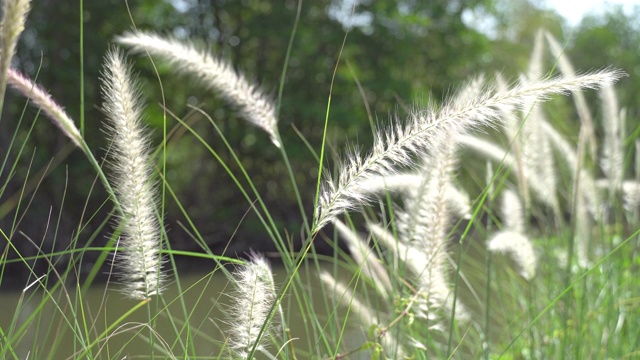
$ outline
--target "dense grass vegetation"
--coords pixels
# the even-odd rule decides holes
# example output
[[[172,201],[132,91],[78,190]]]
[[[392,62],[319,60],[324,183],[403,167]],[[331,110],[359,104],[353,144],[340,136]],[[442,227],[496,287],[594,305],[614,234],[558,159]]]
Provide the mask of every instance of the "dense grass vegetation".
[[[360,77],[363,70],[351,61],[348,33],[330,61],[327,97],[313,107],[315,135],[293,126],[297,139],[285,134],[280,119],[286,111],[288,73],[297,71],[295,47],[303,4],[297,3],[295,22],[281,51],[283,65],[276,100],[230,62],[184,36],[171,37],[138,30],[114,34],[114,46],[103,53],[101,76],[87,82],[100,85],[100,99],[79,106],[99,108],[104,122],[82,116],[75,121],[39,82],[10,66],[16,42],[22,32],[29,2],[4,0],[0,88],[5,107],[20,108],[14,130],[2,148],[0,200],[1,228],[0,285],[18,287],[18,296],[1,301],[11,315],[0,322],[1,358],[182,358],[243,359],[560,358],[632,358],[640,356],[640,296],[637,279],[640,260],[640,142],[628,125],[638,123],[617,96],[616,83],[629,75],[604,63],[588,73],[577,71],[561,45],[549,32],[538,31],[522,74],[469,76],[443,101],[405,105],[387,121],[374,121]],[[341,76],[353,79],[369,118],[361,140],[371,140],[370,150],[338,146],[344,139],[334,128],[335,104]],[[236,232],[219,247],[212,247],[208,232],[218,224],[227,228],[252,227],[240,235],[259,234],[274,251],[258,254],[236,245]],[[218,195],[243,206],[245,214],[237,220],[217,212],[208,215],[211,224],[201,225],[202,209],[191,206],[199,202],[217,203]],[[40,183],[54,170],[72,173],[75,166],[91,169],[89,178],[61,177],[49,204],[38,197]],[[42,130],[64,144],[45,169],[34,168],[34,159],[46,151],[33,144]],[[221,99],[231,107],[216,114],[186,98],[181,86]],[[234,187],[208,192],[182,192],[186,187],[211,190],[199,168],[211,166]],[[256,163],[271,162],[273,171],[254,172]],[[150,74],[137,74],[137,58],[141,58]],[[275,200],[278,208],[297,213],[286,217],[271,207]],[[166,213],[176,210],[181,220],[167,221]],[[33,214],[40,216],[37,227],[24,220]],[[469,71],[460,58],[451,69]],[[81,209],[76,219],[66,213],[68,207]],[[403,94],[389,79],[388,91]],[[188,263],[200,270],[187,277]],[[74,161],[59,165],[72,152]],[[104,140],[92,138],[100,129]],[[181,233],[180,247],[172,238]]]

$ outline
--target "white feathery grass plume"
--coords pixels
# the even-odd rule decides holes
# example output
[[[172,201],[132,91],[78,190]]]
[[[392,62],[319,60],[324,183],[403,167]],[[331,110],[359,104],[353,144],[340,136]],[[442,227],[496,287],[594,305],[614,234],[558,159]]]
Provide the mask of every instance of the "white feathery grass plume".
[[[547,190],[543,193],[547,202],[552,208],[556,217],[560,216],[560,207],[557,195],[557,182],[553,157],[548,138],[541,129],[540,123],[545,120],[542,109],[536,100],[527,105],[522,110],[523,125],[521,129],[522,133],[519,139],[520,153],[516,153],[518,164],[523,172],[531,172],[538,174],[537,178],[543,182],[542,186]],[[529,63],[529,68],[526,75],[522,76],[524,82],[543,79],[544,31],[540,30],[535,35],[534,46]],[[527,191],[529,186],[526,184],[521,187],[526,208],[530,208],[530,200]],[[526,180],[528,176],[518,177],[518,180]]]
[[[598,88],[602,85],[612,83],[623,76],[622,72],[614,70],[604,70],[571,78],[560,78],[528,82],[505,91],[486,91],[467,103],[450,103],[439,109],[431,108],[413,113],[404,124],[398,122],[393,128],[377,131],[372,150],[364,157],[356,153],[350,154],[340,167],[340,172],[337,179],[327,178],[323,183],[314,217],[314,232],[318,231],[339,214],[345,211],[370,202],[372,197],[361,189],[362,182],[376,175],[388,176],[397,172],[398,167],[411,165],[416,154],[423,155],[430,149],[433,137],[442,132],[450,134],[462,134],[475,127],[492,124],[500,120],[500,109],[505,106],[520,107],[536,99],[542,101],[554,94],[563,94],[585,88]]]
[[[502,193],[502,208],[501,206],[504,227],[515,232],[524,233],[525,229],[524,214],[523,208],[519,197],[514,191],[507,189]]]
[[[528,238],[521,233],[516,231],[504,230],[494,235],[487,243],[488,250],[495,253],[509,254],[520,269],[519,274],[525,279],[529,281],[535,277],[537,264],[537,257],[532,245]]]
[[[624,181],[622,184],[623,197],[625,210],[631,213],[637,212],[640,206],[640,181]]]
[[[373,193],[398,192],[404,196],[415,197],[416,188],[419,187],[423,176],[416,173],[406,173],[404,174],[398,174],[384,177],[378,176],[372,177],[362,183],[362,187],[365,191]],[[450,211],[457,216],[461,218],[470,218],[471,214],[471,202],[468,194],[463,190],[458,188],[450,183],[446,190],[445,197]]]
[[[503,222],[503,230],[497,233],[487,241],[487,247],[489,251],[496,253],[510,254],[514,261],[520,269],[519,274],[528,281],[532,280],[535,275],[537,263],[537,257],[533,247],[530,241],[524,234],[525,230],[524,215],[522,204],[516,192],[506,189],[502,195],[501,211]]]
[[[408,194],[404,201],[404,205],[402,209],[396,210],[396,225],[398,230],[399,240],[404,243],[419,248],[432,244],[427,242],[426,235],[429,230],[427,223],[428,219],[428,213],[435,209],[427,209],[426,207],[443,198],[443,194],[435,194],[439,198],[429,203],[429,197],[434,195],[435,182],[440,172],[431,177],[425,170],[430,166],[438,166],[437,162],[426,165],[433,159],[430,153],[428,158],[422,166],[423,170],[421,176],[420,181],[416,186],[415,190]],[[448,215],[445,207],[442,207],[443,215]],[[434,170],[439,171],[436,167]]]
[[[458,138],[459,143],[466,148],[473,151],[489,160],[497,163],[501,163],[510,168],[517,174],[518,165],[516,158],[507,151],[491,142],[474,136],[465,135]],[[523,171],[522,174],[524,181],[518,178],[518,185],[527,184],[527,191],[521,190],[525,196],[531,191],[539,201],[548,206],[553,208],[554,203],[550,197],[546,193],[546,188],[543,186],[544,182],[539,179],[538,174],[531,171]]]
[[[573,98],[575,103],[578,116],[581,122],[580,135],[579,140],[581,143],[586,141],[589,144],[588,151],[594,161],[597,156],[597,144],[594,125],[592,117],[584,95],[580,92],[576,91],[572,91],[574,96]],[[565,53],[564,49],[560,44],[549,32],[545,32],[545,36],[549,45],[551,52],[556,59],[559,70],[566,78],[572,78],[576,77],[576,73],[571,63]]]
[[[266,343],[271,334],[272,324],[267,324],[263,334],[260,333],[267,321],[271,321],[269,314],[276,299],[276,290],[272,272],[267,261],[263,256],[253,254],[250,262],[240,267],[234,274],[234,281],[236,285],[236,289],[231,296],[234,303],[229,309],[229,346],[238,358],[246,359],[253,348],[259,351],[266,351]]]
[[[268,133],[273,144],[280,148],[281,142],[277,126],[276,110],[272,101],[260,88],[248,81],[246,77],[236,71],[230,63],[221,59],[214,57],[199,49],[192,43],[171,38],[165,38],[151,32],[133,31],[116,37],[115,42],[121,45],[126,46],[138,53],[148,53],[172,64],[176,72],[190,76],[209,89],[218,93],[227,101],[237,108],[241,116],[254,125],[262,129]]]
[[[365,191],[374,194],[378,194],[388,192],[394,193],[398,192],[405,196],[414,192],[416,187],[421,183],[422,176],[416,173],[401,173],[397,174],[393,174],[388,176],[372,176],[361,183],[361,188]]]
[[[549,137],[550,141],[571,171],[572,178],[575,189],[575,202],[573,205],[574,210],[573,215],[575,219],[575,245],[577,249],[578,258],[581,266],[588,266],[588,250],[591,233],[591,217],[597,219],[601,219],[602,207],[601,199],[597,190],[596,183],[593,178],[584,167],[579,166],[577,154],[570,143],[559,134],[556,129],[546,122],[542,122],[542,128]]]
[[[505,126],[505,129],[510,140],[516,139],[520,131],[520,120],[514,113],[515,109],[511,106],[504,106],[499,109],[501,113],[502,120]],[[497,91],[508,91],[509,87],[506,81],[501,73],[496,73],[495,77],[496,87]]]
[[[584,204],[587,199],[579,194],[576,199],[575,210],[573,215],[575,219],[575,223],[574,240],[579,267],[586,268],[590,266],[589,255],[589,251],[592,234],[592,219],[589,213],[588,207]]]
[[[634,180],[626,180],[622,182],[620,187],[622,192],[623,205],[625,210],[631,213],[638,210],[638,208],[640,205],[640,181]],[[595,182],[597,189],[601,190],[605,190],[609,191],[611,187],[610,180],[606,179],[600,179]]]
[[[115,190],[121,210],[120,221],[122,230],[121,241],[123,249],[120,253],[121,279],[124,285],[123,294],[134,299],[146,299],[161,292],[164,278],[161,268],[162,260],[160,256],[161,244],[161,231],[156,212],[154,185],[151,179],[152,167],[148,136],[141,122],[143,107],[138,86],[131,73],[131,69],[120,51],[113,49],[106,54],[102,77],[103,108],[108,119],[107,132],[113,144],[111,148],[113,175]]]
[[[339,220],[334,219],[333,223],[341,236],[345,241],[354,260],[361,268],[362,273],[367,277],[372,280],[379,294],[384,297],[388,297],[392,288],[389,275],[382,265],[380,260],[375,254],[373,250],[348,226]]]
[[[446,269],[440,262],[441,268],[433,268],[433,258],[428,255],[420,246],[404,243],[398,239],[381,225],[372,223],[367,223],[371,235],[378,240],[380,244],[393,254],[395,261],[394,267],[396,272],[400,271],[399,268],[399,262],[403,263],[406,270],[413,276],[420,295],[417,302],[416,311],[416,316],[419,318],[432,321],[437,319],[436,310],[444,308],[448,314],[453,307],[453,299],[452,294],[448,287],[445,274]],[[458,320],[468,320],[469,314],[464,306],[457,301],[455,315]],[[435,329],[440,327],[440,325],[434,325],[430,328]],[[426,273],[427,274],[431,273],[431,277],[424,278]]]
[[[335,279],[332,275],[324,271],[320,272],[320,279],[328,289],[332,289],[335,299],[342,303],[342,305],[349,308],[351,313],[355,314],[365,329],[369,329],[381,325],[375,319],[379,318],[378,314],[372,312],[370,307],[362,303],[344,283]],[[392,336],[388,333],[380,336],[380,343],[386,355],[397,359],[404,358],[405,352],[402,347],[397,341],[396,336]]]
[[[508,107],[501,108],[502,115],[505,126],[505,132],[510,143],[513,155],[513,159],[511,167],[515,172],[519,189],[524,201],[525,207],[529,210],[531,203],[531,199],[529,187],[529,183],[525,174],[522,156],[523,149],[521,129],[521,121],[515,114],[515,109]],[[496,83],[498,91],[506,91],[508,88],[507,82],[499,72],[496,76]],[[490,147],[494,147],[493,143]]]
[[[610,196],[620,189],[624,176],[623,133],[623,129],[621,115],[622,115],[618,105],[618,100],[613,86],[603,86],[600,90],[600,97],[602,102],[603,112],[603,119],[604,137],[602,153],[600,161],[600,165],[605,175],[609,180],[610,190]]]
[[[448,210],[462,218],[471,218],[471,208],[468,194],[458,189],[451,183],[449,178],[448,184],[446,184],[445,195],[445,200],[447,204]],[[482,75],[472,79],[454,96],[453,103],[459,106],[463,106],[468,103],[471,102],[482,94],[486,82],[484,76]],[[451,149],[453,152],[453,146],[457,147],[458,144],[451,144]],[[452,159],[455,159],[455,155],[452,151],[451,155]],[[462,136],[459,134],[451,134],[451,136]],[[437,159],[432,161],[437,164],[439,160]],[[505,119],[500,120],[504,123]]]
[[[552,126],[546,122],[542,122],[542,128],[549,138],[551,144],[556,150],[560,157],[571,171],[572,178],[573,182],[578,184],[578,197],[584,197],[582,204],[586,206],[591,214],[596,218],[600,218],[601,206],[601,201],[597,191],[594,179],[583,167],[579,167],[577,152],[569,142]]]
[[[27,15],[30,9],[30,0],[4,0],[2,10],[2,19],[0,25],[0,106],[1,111],[5,94],[8,75],[9,70],[11,65],[11,61],[15,53],[15,49],[20,35],[23,31]]]
[[[532,103],[529,109],[522,114],[525,119],[522,130],[521,142],[523,169],[526,178],[531,177],[526,173],[531,173],[536,174],[535,178],[542,184],[538,185],[545,189],[540,195],[544,197],[544,201],[552,208],[556,217],[560,216],[560,207],[557,192],[557,178],[555,170],[555,164],[552,149],[547,135],[542,129],[542,123],[546,121],[541,106],[537,103]]]
[[[484,75],[479,75],[466,82],[462,88],[457,92],[455,94],[453,101],[458,104],[465,104],[471,102],[481,94],[484,89],[486,82]]]
[[[430,171],[428,178],[426,172],[416,197],[407,199],[404,211],[397,211],[397,226],[401,241],[410,245],[422,252],[427,259],[427,263],[423,265],[422,272],[417,279],[419,290],[423,294],[426,301],[421,303],[421,308],[429,319],[437,309],[453,309],[453,301],[446,277],[447,268],[445,263],[446,253],[446,243],[450,218],[446,198],[447,188],[451,186],[451,179],[457,160],[454,140],[456,136],[445,131],[439,136],[435,137],[428,159]],[[457,314],[466,319],[465,311],[461,306],[456,306]]]
[[[82,144],[83,140],[80,132],[73,121],[66,113],[62,107],[56,103],[48,93],[41,87],[25,76],[13,69],[9,69],[8,74],[8,83],[16,90],[24,96],[31,100],[31,102],[42,110],[53,122],[73,143],[84,151]]]
[[[529,63],[529,67],[527,71],[526,77],[531,80],[538,80],[543,78],[544,71],[543,70],[544,66],[543,65],[544,48],[543,44],[544,40],[544,30],[538,30],[535,35],[534,44]]]
[[[437,319],[436,309],[444,309],[449,312],[453,307],[453,301],[452,294],[447,284],[444,263],[440,260],[437,264],[433,261],[438,260],[426,253],[421,246],[405,243],[397,239],[381,225],[372,223],[367,224],[371,234],[376,239],[394,255],[395,263],[394,268],[398,271],[399,263],[403,263],[405,268],[414,278],[417,287],[421,294],[417,302],[417,311],[416,316],[423,319],[432,320]],[[457,320],[466,320],[469,316],[467,309],[457,302],[455,315]]]
[[[458,188],[452,184],[449,184],[446,189],[445,195],[445,199],[448,209],[451,214],[454,214],[460,218],[466,219],[470,219],[472,216],[472,212],[471,201],[468,193],[462,189]]]

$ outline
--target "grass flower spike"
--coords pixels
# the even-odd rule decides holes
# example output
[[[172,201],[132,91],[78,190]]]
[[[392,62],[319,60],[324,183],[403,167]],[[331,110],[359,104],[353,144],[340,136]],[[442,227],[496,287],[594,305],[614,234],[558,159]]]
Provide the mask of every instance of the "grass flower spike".
[[[498,253],[509,254],[520,268],[518,272],[525,280],[530,281],[535,277],[537,264],[537,256],[533,247],[529,239],[521,233],[508,230],[507,230],[496,233],[487,243],[487,247],[490,252]]]
[[[602,103],[603,112],[604,144],[600,161],[600,165],[610,182],[610,194],[620,190],[624,177],[624,153],[623,149],[624,135],[624,112],[619,109],[617,96],[613,86],[604,86],[600,92],[600,96]]]
[[[525,234],[525,225],[523,207],[518,195],[514,191],[506,190],[503,195],[501,212],[502,213],[504,229],[491,237],[487,242],[487,247],[489,251],[496,253],[509,254],[520,269],[519,274],[525,279],[529,281],[535,277],[537,264],[537,256],[532,243]]]
[[[349,155],[343,164],[337,179],[328,179],[324,181],[315,215],[314,232],[318,231],[337,215],[345,211],[370,202],[371,196],[360,186],[372,177],[394,175],[399,167],[411,165],[416,154],[424,154],[431,148],[433,139],[437,134],[446,133],[455,136],[461,135],[478,126],[493,124],[500,119],[501,109],[515,107],[523,107],[534,101],[542,101],[554,94],[564,94],[586,88],[597,88],[614,82],[624,75],[621,71],[606,70],[569,78],[558,78],[547,80],[532,80],[503,91],[485,91],[469,101],[450,102],[439,109],[430,108],[423,111],[414,112],[404,124],[398,122],[392,129],[378,130],[371,152],[363,157],[356,153]]]
[[[195,45],[174,39],[166,39],[156,34],[135,31],[116,37],[115,41],[121,45],[126,46],[139,53],[148,53],[174,65],[176,71],[190,76],[198,80],[206,87],[216,92],[238,109],[240,113],[245,119],[268,133],[272,142],[278,147],[282,146],[277,126],[277,121],[275,107],[271,99],[259,88],[250,82],[241,74],[235,71],[232,65],[227,62],[212,56],[198,49]]]
[[[63,132],[74,144],[84,150],[82,143],[82,135],[71,118],[66,113],[62,107],[55,102],[52,98],[45,90],[23,75],[13,69],[9,69],[8,76],[8,82],[16,90],[29,99],[45,113]]]
[[[235,274],[236,291],[232,296],[234,302],[229,315],[231,319],[229,331],[229,345],[237,358],[246,359],[254,348],[258,351],[265,352],[268,328],[260,334],[264,324],[269,321],[268,316],[272,306],[276,300],[276,290],[271,270],[265,258],[261,256],[254,255],[250,263],[241,267]]]
[[[15,50],[19,35],[23,32],[27,14],[30,8],[30,0],[3,0],[2,12],[3,15],[1,25],[0,44],[0,113],[2,109],[2,104],[6,90],[7,76]]]
[[[590,154],[594,160],[596,159],[597,149],[595,131],[592,117],[587,104],[587,101],[583,94],[572,90],[577,111],[581,124],[580,142],[586,141],[589,147],[588,149]],[[566,78],[572,78],[576,76],[575,71],[564,50],[563,46],[549,33],[545,31],[545,36],[549,45],[551,53],[556,57],[559,70]]]
[[[152,171],[148,140],[141,122],[142,106],[137,86],[130,73],[130,69],[120,51],[112,50],[107,54],[103,80],[104,109],[109,121],[107,129],[112,141],[112,163],[116,192],[122,213],[120,218],[122,231],[121,243],[124,248],[120,254],[121,278],[125,286],[123,292],[129,297],[136,299],[146,299],[161,292],[163,278],[161,270],[162,262],[159,253],[161,248],[160,227],[157,219],[153,183],[150,178]]]

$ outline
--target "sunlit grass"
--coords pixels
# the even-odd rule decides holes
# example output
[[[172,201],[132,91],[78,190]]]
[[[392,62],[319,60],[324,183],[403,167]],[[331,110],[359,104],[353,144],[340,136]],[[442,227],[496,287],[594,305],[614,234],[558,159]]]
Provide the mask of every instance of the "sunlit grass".
[[[16,125],[27,133],[25,139],[13,134],[9,152],[3,156],[0,216],[13,218],[11,229],[0,229],[0,239],[5,249],[0,255],[0,284],[8,281],[16,264],[29,273],[28,280],[15,294],[0,294],[5,316],[0,318],[0,357],[8,359],[110,358],[275,359],[481,358],[486,359],[633,358],[640,355],[640,298],[637,275],[640,264],[640,222],[638,214],[625,210],[622,196],[609,194],[608,213],[582,229],[576,218],[578,169],[561,169],[559,179],[558,204],[534,198],[523,211],[523,231],[537,253],[536,275],[530,278],[509,255],[489,252],[486,241],[508,223],[500,209],[500,199],[507,189],[528,189],[521,181],[537,179],[535,171],[523,176],[521,167],[531,165],[516,152],[531,145],[520,139],[505,139],[514,163],[498,157],[484,174],[467,162],[486,162],[481,154],[446,147],[460,129],[451,132],[447,121],[464,120],[464,114],[475,111],[502,124],[501,116],[514,109],[476,110],[494,94],[482,86],[468,90],[479,100],[467,108],[452,101],[441,108],[426,109],[406,122],[387,129],[371,129],[380,136],[371,155],[346,154],[347,179],[333,187],[324,175],[328,170],[327,134],[331,123],[331,98],[341,94],[328,93],[322,143],[314,145],[302,138],[309,148],[309,167],[319,174],[315,193],[301,193],[287,155],[287,144],[270,121],[268,130],[288,169],[288,180],[301,214],[300,233],[288,233],[281,228],[226,134],[209,114],[194,105],[189,111],[199,115],[220,143],[212,146],[184,116],[164,107],[163,143],[151,147],[151,166],[162,190],[155,212],[160,227],[157,241],[167,281],[163,291],[134,302],[121,293],[128,271],[117,263],[122,229],[114,219],[122,216],[122,194],[113,191],[109,174],[86,139],[73,136],[94,171],[93,185],[105,187],[109,198],[100,199],[96,212],[84,212],[73,235],[59,233],[66,195],[74,189],[71,178],[62,187],[62,202],[50,211],[42,239],[32,238],[21,230],[21,215],[33,208],[39,182],[48,172],[32,170],[31,155],[23,152],[32,129],[44,121],[27,121],[24,111]],[[236,254],[214,254],[166,176],[167,156],[183,138],[204,149],[236,186],[237,197],[257,219],[275,248],[273,296],[251,294],[261,276],[234,276],[233,268],[246,269],[253,263],[238,259]],[[421,184],[434,204],[411,204],[411,190],[384,189],[375,195],[358,193],[359,176],[415,174],[417,157],[427,158]],[[175,205],[186,221],[179,225],[200,252],[173,249],[170,231],[162,218],[168,204]],[[458,174],[481,191],[470,194],[470,207],[465,215],[444,211],[447,185],[463,186]],[[364,244],[361,254],[345,251],[344,236],[329,224],[339,218]],[[417,267],[436,263],[434,252],[442,263],[444,292],[430,291],[432,281]],[[408,228],[425,207],[447,214],[415,227],[436,238],[425,247],[417,230]],[[513,101],[504,107],[521,107],[521,124],[536,121],[532,110],[537,99],[522,95],[522,103]],[[18,170],[25,174],[19,195],[5,194],[5,189]],[[344,207],[322,214],[339,196],[330,192],[353,191]],[[179,256],[203,268],[195,274],[182,273],[177,263]],[[260,324],[251,324],[251,336],[237,333],[243,322],[251,322],[254,307],[260,315]],[[591,234],[587,254],[579,253],[580,229]],[[514,134],[531,134],[536,131],[520,124],[506,124]],[[288,66],[285,61],[275,109],[279,110]],[[495,103],[528,87],[526,80],[517,90],[497,92]],[[55,240],[52,250],[43,250],[42,242],[49,233]],[[315,244],[330,244],[331,253],[317,253]],[[423,113],[445,121],[421,124]],[[290,55],[298,24],[296,17],[286,58]],[[449,139],[427,136],[434,129],[453,137]],[[372,229],[374,222],[387,237],[385,243]],[[597,87],[599,79],[588,85],[567,85],[563,91],[583,86]],[[314,214],[305,214],[305,205],[314,202]],[[335,71],[342,66],[340,54],[335,54]],[[21,254],[28,248],[37,250],[35,257]],[[81,115],[81,131],[90,126]],[[535,86],[552,86],[540,80]],[[340,164],[330,170],[341,172]],[[414,234],[410,241],[401,237]]]

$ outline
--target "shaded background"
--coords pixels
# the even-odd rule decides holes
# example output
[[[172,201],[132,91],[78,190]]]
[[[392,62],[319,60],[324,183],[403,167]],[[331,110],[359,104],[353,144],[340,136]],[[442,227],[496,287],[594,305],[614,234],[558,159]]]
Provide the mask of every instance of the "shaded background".
[[[617,86],[621,104],[628,107],[628,144],[639,135],[636,106],[640,69],[640,9],[627,16],[618,7],[601,16],[587,18],[575,29],[568,28],[559,15],[527,1],[484,0],[432,1],[364,0],[357,6],[336,75],[329,116],[328,143],[328,169],[345,146],[356,144],[365,149],[372,143],[370,123],[385,124],[391,116],[404,117],[411,104],[442,100],[465,80],[479,73],[503,72],[512,79],[526,66],[536,30],[543,26],[567,45],[566,50],[576,69],[589,70],[609,65],[623,69],[631,75]],[[84,35],[84,84],[80,79],[80,5],[76,2],[34,1],[13,64],[47,89],[79,125],[81,116],[80,91],[84,94],[84,133],[97,158],[104,158],[106,143],[102,132],[104,115],[100,111],[99,75],[102,59],[114,36],[132,28],[132,18],[137,28],[192,40],[231,62],[276,97],[287,48],[296,17],[298,1],[152,0],[130,1],[129,10],[122,0],[85,1],[82,15]],[[9,91],[0,123],[0,155],[8,160],[0,180],[5,189],[0,202],[0,227],[12,244],[3,239],[0,248],[5,259],[34,255],[88,245],[101,246],[107,241],[111,227],[103,224],[112,208],[88,161],[51,123],[29,107],[24,111],[25,100]],[[283,88],[279,127],[302,194],[307,216],[311,216],[318,163],[304,141],[319,152],[333,71],[349,24],[350,1],[304,1]],[[213,253],[243,256],[249,249],[274,252],[274,245],[229,176],[193,135],[178,127],[167,146],[167,181]],[[282,158],[263,132],[247,124],[214,94],[172,73],[171,68],[158,63],[167,108],[191,125],[220,155],[236,174],[240,172],[215,130],[202,115],[193,113],[188,105],[200,106],[216,122],[245,167],[279,227],[291,234],[292,248],[299,246],[302,221]],[[159,146],[163,137],[162,91],[149,58],[132,56],[148,104],[146,121],[153,134],[153,144]],[[183,226],[187,222],[175,201],[167,195],[165,214],[169,238],[174,249],[202,251]],[[19,262],[7,265],[0,287],[25,286],[29,268]],[[86,252],[76,271],[84,273],[98,253]],[[577,120],[559,126],[568,134],[576,134]],[[46,261],[30,262],[35,272],[46,272]],[[64,256],[50,259],[62,266],[71,258]],[[168,130],[175,128],[178,122],[167,116]],[[554,113],[571,115],[571,105]],[[328,245],[318,242],[319,251],[331,249]],[[192,257],[184,267],[194,266]],[[14,165],[16,170],[12,176],[7,175]]]

